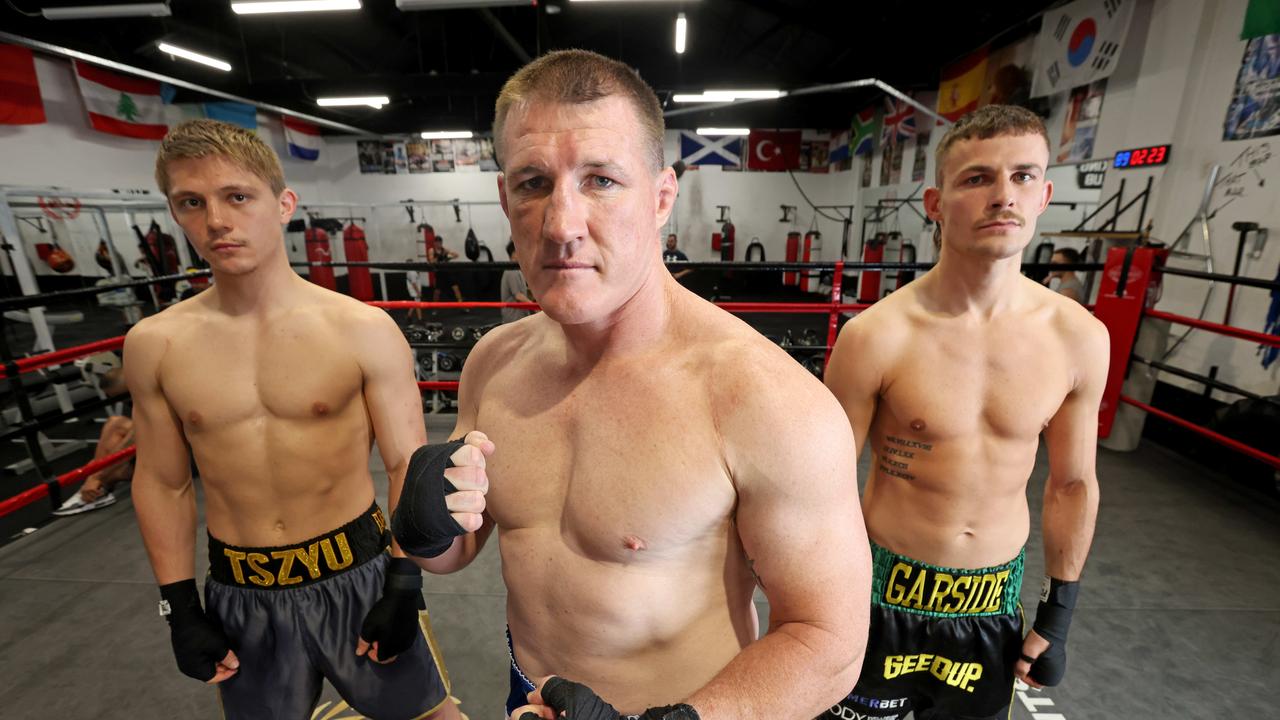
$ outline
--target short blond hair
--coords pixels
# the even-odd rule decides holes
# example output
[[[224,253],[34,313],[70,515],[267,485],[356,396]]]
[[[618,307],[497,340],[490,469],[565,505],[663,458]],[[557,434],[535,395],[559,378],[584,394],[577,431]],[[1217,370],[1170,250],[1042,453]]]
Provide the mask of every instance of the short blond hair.
[[[631,103],[643,130],[647,154],[654,170],[659,171],[664,167],[663,148],[665,126],[660,104],[654,91],[633,69],[621,62],[590,51],[571,49],[551,52],[538,58],[517,71],[503,86],[496,101],[493,131],[496,156],[501,167],[504,161],[503,130],[507,117],[513,106],[536,99],[565,104],[583,104],[619,94]]]
[[[174,160],[218,156],[247,170],[267,183],[275,195],[282,193],[286,187],[281,163],[275,151],[254,132],[233,124],[209,119],[193,119],[181,123],[170,130],[163,139],[155,162],[155,179],[160,190],[167,197],[171,188],[167,165]]]

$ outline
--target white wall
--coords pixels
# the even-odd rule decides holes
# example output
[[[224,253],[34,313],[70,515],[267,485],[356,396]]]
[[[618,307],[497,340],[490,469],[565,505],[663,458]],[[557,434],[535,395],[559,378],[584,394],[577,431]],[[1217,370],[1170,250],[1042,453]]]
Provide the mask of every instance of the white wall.
[[[1280,263],[1280,209],[1275,188],[1280,181],[1280,136],[1243,141],[1222,141],[1223,125],[1246,43],[1239,39],[1247,0],[1153,0],[1138,7],[1123,58],[1107,89],[1094,157],[1105,158],[1120,150],[1171,141],[1170,164],[1159,170],[1108,171],[1103,197],[1113,193],[1122,176],[1130,189],[1141,185],[1149,173],[1156,180],[1148,217],[1154,219],[1154,237],[1171,244],[1190,221],[1199,204],[1212,164],[1222,164],[1224,176],[1238,171],[1230,165],[1243,151],[1271,146],[1273,158],[1256,169],[1268,183],[1262,187],[1251,173],[1216,188],[1211,208],[1222,208],[1211,222],[1212,253],[1216,272],[1231,272],[1238,241],[1232,222],[1248,220],[1273,229],[1261,260],[1244,259],[1241,274],[1272,280]],[[1262,371],[1253,344],[1195,330],[1168,362],[1207,375],[1211,366],[1219,366],[1219,379],[1258,393],[1275,394],[1280,387],[1277,369]],[[1159,309],[1194,317],[1198,315],[1209,284],[1200,280],[1166,277]],[[1266,290],[1238,288],[1230,324],[1260,331],[1270,300]],[[1223,322],[1227,293],[1225,287],[1217,287],[1205,318]],[[1162,374],[1161,381],[1201,390],[1197,383]],[[1203,269],[1200,261],[1173,258],[1170,265]],[[1122,224],[1133,225],[1137,217],[1131,213]],[[1218,394],[1219,399],[1234,400],[1234,395]],[[1227,196],[1228,189],[1240,194],[1233,199]],[[1201,251],[1198,239],[1190,249]]]

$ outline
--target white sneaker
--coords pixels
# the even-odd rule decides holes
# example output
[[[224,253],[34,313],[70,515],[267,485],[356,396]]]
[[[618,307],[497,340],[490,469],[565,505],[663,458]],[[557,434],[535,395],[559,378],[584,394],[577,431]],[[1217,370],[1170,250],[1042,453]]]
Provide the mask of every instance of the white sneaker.
[[[108,492],[93,501],[85,501],[78,490],[77,493],[63,503],[61,507],[52,513],[56,516],[67,516],[86,512],[109,506],[115,503],[116,499],[112,493]]]

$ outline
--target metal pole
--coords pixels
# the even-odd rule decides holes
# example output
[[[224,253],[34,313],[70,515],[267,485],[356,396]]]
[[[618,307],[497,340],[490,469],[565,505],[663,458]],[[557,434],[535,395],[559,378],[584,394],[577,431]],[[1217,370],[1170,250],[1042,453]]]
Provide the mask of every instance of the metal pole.
[[[35,295],[40,293],[36,277],[28,259],[22,239],[6,194],[0,191],[0,234],[11,239],[12,252],[11,259],[15,276],[24,295]],[[43,307],[32,307],[28,311],[36,337],[36,349],[51,351],[55,349]]]

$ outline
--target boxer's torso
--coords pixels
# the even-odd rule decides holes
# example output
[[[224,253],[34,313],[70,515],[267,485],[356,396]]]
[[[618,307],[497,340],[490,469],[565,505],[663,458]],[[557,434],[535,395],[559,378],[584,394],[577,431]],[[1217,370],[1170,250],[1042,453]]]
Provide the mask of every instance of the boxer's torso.
[[[555,673],[586,683],[624,712],[639,712],[649,705],[679,701],[704,685],[759,633],[751,595],[755,584],[733,524],[736,493],[725,463],[715,415],[723,411],[710,388],[717,368],[725,368],[742,343],[755,341],[711,307],[689,304],[681,328],[644,353],[582,369],[566,368],[562,335],[543,316],[524,320],[493,347],[504,359],[484,382],[475,426],[488,434],[498,449],[488,461],[488,511],[497,523],[508,595],[508,617],[519,663],[529,676]]]
[[[156,317],[169,341],[158,367],[158,380],[165,397],[195,456],[206,498],[206,520],[211,534],[230,545],[279,546],[322,534],[355,518],[372,503],[373,491],[368,462],[371,439],[370,423],[362,392],[363,375],[352,348],[346,346],[347,329],[361,319],[345,298],[308,286],[297,293],[298,302],[254,314],[232,316],[216,310],[211,290]]]
[[[1011,308],[986,319],[930,311],[910,285],[886,299],[874,318],[874,336],[884,340],[867,349],[884,372],[868,437],[873,456],[862,503],[870,538],[890,550],[936,565],[976,568],[1000,564],[1016,556],[1028,537],[1030,521],[1025,489],[1036,458],[1039,436],[1075,385],[1077,364],[1072,333],[1075,324],[1067,300],[1028,280],[1017,285],[1018,299]]]

